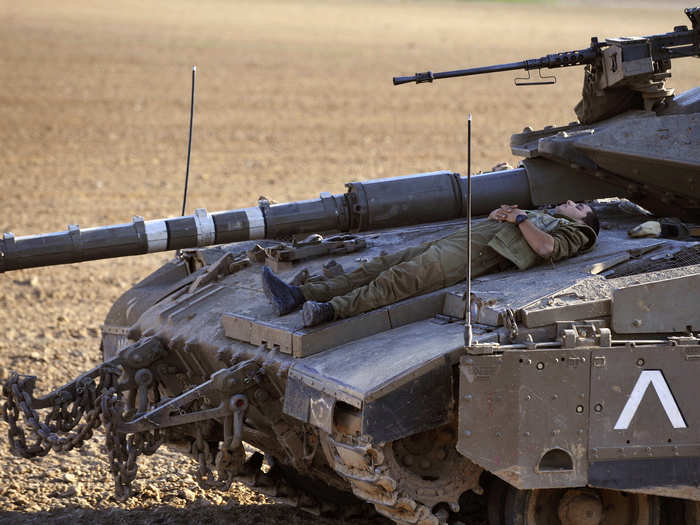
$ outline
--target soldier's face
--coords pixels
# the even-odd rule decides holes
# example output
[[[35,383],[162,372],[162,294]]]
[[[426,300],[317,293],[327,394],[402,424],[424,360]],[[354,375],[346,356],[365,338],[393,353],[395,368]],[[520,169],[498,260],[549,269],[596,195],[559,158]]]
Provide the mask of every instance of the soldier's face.
[[[555,207],[553,211],[554,213],[563,215],[575,220],[580,221],[592,210],[586,203],[576,203],[570,200]]]

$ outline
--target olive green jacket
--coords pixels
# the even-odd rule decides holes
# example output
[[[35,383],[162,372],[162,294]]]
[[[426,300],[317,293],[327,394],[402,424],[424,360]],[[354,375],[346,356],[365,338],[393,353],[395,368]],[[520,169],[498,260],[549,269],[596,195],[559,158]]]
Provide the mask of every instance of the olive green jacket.
[[[563,216],[556,216],[540,211],[527,211],[528,218],[535,226],[551,235],[554,240],[554,249],[549,261],[554,262],[588,251],[593,247],[597,239],[595,231],[587,225],[572,220]],[[517,226],[511,223],[503,223],[503,226],[488,243],[488,246],[523,270],[542,263],[544,260],[532,250]]]

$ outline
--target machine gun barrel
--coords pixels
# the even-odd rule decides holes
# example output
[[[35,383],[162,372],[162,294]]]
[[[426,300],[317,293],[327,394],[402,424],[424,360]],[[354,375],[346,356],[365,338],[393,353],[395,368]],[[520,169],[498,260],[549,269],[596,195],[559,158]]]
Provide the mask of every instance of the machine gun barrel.
[[[525,69],[527,61],[470,68],[443,72],[433,73],[429,71],[421,73],[417,73],[412,76],[407,76],[393,77],[393,85],[399,85],[412,82],[420,83],[431,82],[434,80],[458,77],[484,74],[514,70]]]
[[[590,64],[594,62],[598,54],[599,45],[595,38],[589,48],[546,55],[544,57],[516,62],[434,73],[429,71],[409,76],[393,77],[393,85],[399,85],[411,82],[422,83],[440,79],[468,76],[515,70],[549,69]]]
[[[77,225],[69,226],[67,231],[19,237],[7,232],[0,240],[0,272],[19,269],[207,246],[257,239],[280,239],[297,234],[362,231],[453,219],[464,217],[466,212],[466,179],[448,170],[393,178],[349,183],[345,194],[322,193],[318,199],[271,205],[266,201],[261,201],[258,206],[208,214],[203,208],[188,216],[144,221],[143,217],[134,217],[131,223],[112,225],[81,230]],[[503,202],[515,202],[526,207],[530,205],[530,189],[525,168],[482,174],[472,177],[473,211],[474,215],[485,214]]]

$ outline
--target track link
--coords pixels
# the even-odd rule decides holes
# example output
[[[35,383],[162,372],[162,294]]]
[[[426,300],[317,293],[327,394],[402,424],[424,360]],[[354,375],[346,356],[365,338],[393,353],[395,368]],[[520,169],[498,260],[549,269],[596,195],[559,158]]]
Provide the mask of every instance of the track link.
[[[246,474],[237,476],[236,480],[250,488],[267,496],[279,503],[289,505],[315,516],[352,521],[359,520],[365,523],[378,516],[370,504],[355,497],[349,492],[344,492],[329,485],[320,480],[299,474],[293,469],[279,464],[272,460],[268,468],[263,468],[262,454],[255,451],[245,464],[255,466],[248,469]]]
[[[452,517],[459,510],[459,499],[461,494],[471,489],[479,489],[479,479],[482,469],[460,457],[443,479],[424,479],[400,465],[391,443],[387,444],[361,443],[350,436],[335,434],[322,436],[322,446],[330,464],[337,473],[349,483],[355,496],[374,505],[377,512],[400,525],[444,525],[459,523]]]

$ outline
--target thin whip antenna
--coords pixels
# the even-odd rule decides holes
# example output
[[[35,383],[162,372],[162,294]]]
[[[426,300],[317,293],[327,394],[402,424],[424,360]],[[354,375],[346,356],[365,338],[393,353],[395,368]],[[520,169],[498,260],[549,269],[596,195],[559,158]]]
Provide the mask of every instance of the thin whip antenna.
[[[190,166],[191,149],[192,143],[193,121],[194,112],[195,92],[196,70],[196,64],[192,69],[191,103],[190,110],[189,135],[186,168],[186,174],[182,210],[181,215],[184,217],[186,208],[189,176]]]
[[[472,116],[469,112],[467,124],[467,238],[466,261],[466,319],[464,339],[467,347],[472,346],[473,340],[473,335],[471,321],[471,136]]]

